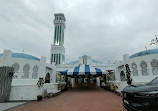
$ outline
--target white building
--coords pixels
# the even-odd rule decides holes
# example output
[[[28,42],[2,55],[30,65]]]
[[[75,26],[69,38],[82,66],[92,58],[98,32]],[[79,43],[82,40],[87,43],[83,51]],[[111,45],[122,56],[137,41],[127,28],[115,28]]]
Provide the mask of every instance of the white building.
[[[9,50],[3,50],[5,51],[1,54],[0,55],[0,65],[1,67],[6,66],[13,67],[14,69],[14,75],[12,80],[10,97],[10,101],[19,100],[36,100],[38,95],[42,94],[43,90],[46,90],[50,88],[53,88],[52,91],[55,90],[53,91],[57,90],[56,75],[56,69],[54,64],[50,64],[46,63],[46,59],[45,57],[41,57],[40,59],[34,56],[26,54],[20,53],[14,53]],[[45,79],[45,83],[44,87],[40,90],[37,85],[37,83],[40,77]]]
[[[120,91],[126,86],[127,86],[125,65],[128,64],[130,68],[131,72],[130,76],[133,84],[141,83],[145,83],[150,81],[154,78],[158,76],[158,49],[152,49],[139,52],[130,56],[127,54],[123,55],[123,61],[112,64],[112,63],[105,64],[99,61],[93,59],[89,56],[84,55],[84,56],[79,57],[79,60],[73,61],[69,64],[65,64],[65,57],[64,38],[65,22],[66,20],[64,14],[60,13],[54,14],[55,17],[54,22],[55,27],[54,30],[54,41],[52,46],[51,44],[51,57],[50,62],[51,64],[46,63],[46,58],[42,56],[41,58],[38,58],[34,56],[27,54],[19,53],[15,53],[9,50],[4,50],[4,51],[0,56],[0,67],[6,66],[13,67],[15,72],[13,78],[11,86],[10,100],[12,101],[17,100],[36,100],[37,96],[38,95],[43,93],[43,91],[55,92],[58,91],[58,83],[56,83],[56,74],[62,71],[71,69],[83,64],[87,64],[91,67],[99,68],[100,69],[104,71],[114,72],[115,76],[115,80],[113,83],[114,83],[118,86]],[[45,83],[42,89],[37,88],[37,83],[39,79],[40,78],[44,78],[45,82]],[[75,78],[71,78],[70,82],[72,83],[72,86],[75,86],[74,79]],[[97,78],[97,83],[98,87],[100,85],[99,83],[101,78]]]
[[[115,64],[115,78],[116,82],[119,87],[119,90],[122,90],[126,85],[127,87],[127,83],[126,79],[127,77],[126,75],[126,71],[125,64],[128,64],[131,72],[131,74],[130,76],[132,80],[132,84],[143,84],[149,82],[153,79],[158,76],[158,48],[154,49],[152,49],[141,51],[130,56],[127,54],[123,55],[123,61],[120,62]]]
[[[114,71],[115,67],[114,69],[114,64],[110,63],[106,64],[97,60],[91,59],[91,56],[84,55],[84,56],[79,57],[79,60],[77,60],[73,61],[68,64],[64,64],[56,65],[56,71],[59,72],[66,70],[72,70],[76,67],[81,66],[79,65],[84,65],[84,64],[88,65],[92,68],[96,68],[100,69],[104,72],[108,71],[111,72],[109,71]],[[71,82],[73,88],[75,86],[74,77],[70,78],[69,79],[70,83]],[[100,77],[96,77],[96,85],[99,86],[100,86],[100,79],[101,79]]]
[[[41,58],[38,58],[34,56],[28,54],[20,53],[15,53],[9,50],[3,50],[5,51],[1,54],[0,55],[0,67],[6,66],[13,67],[15,72],[12,80],[10,97],[9,101],[20,100],[35,100],[37,99],[37,95],[42,95],[44,92],[55,93],[59,91],[58,88],[58,83],[56,83],[56,68],[55,64],[63,64],[65,60],[65,50],[63,45],[64,43],[64,33],[65,23],[65,19],[64,15],[59,13],[60,14],[55,14],[55,18],[54,22],[55,26],[55,30],[54,45],[51,46],[51,64],[46,63],[46,58],[42,56]],[[37,83],[39,80],[39,78],[43,78],[45,82],[45,83],[42,88],[38,88]],[[4,92],[2,88],[0,91]],[[0,95],[1,97],[1,93]]]
[[[56,14],[53,15],[55,16],[54,23],[55,27],[54,28],[54,43],[55,44],[51,45],[51,65],[54,61],[55,64],[64,64],[65,62],[65,49],[63,45],[64,45],[64,30],[66,26],[65,27],[65,22],[66,20],[64,14],[60,13]]]

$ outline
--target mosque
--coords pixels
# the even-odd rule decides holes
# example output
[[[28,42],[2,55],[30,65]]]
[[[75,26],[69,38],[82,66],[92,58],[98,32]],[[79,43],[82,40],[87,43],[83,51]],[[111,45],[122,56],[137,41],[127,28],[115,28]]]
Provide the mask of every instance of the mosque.
[[[130,78],[133,84],[141,83],[145,83],[150,81],[158,75],[158,48],[138,52],[130,56],[128,54],[124,54],[121,62],[110,63],[106,64],[99,61],[95,60],[89,56],[86,55],[79,57],[79,59],[68,64],[65,64],[65,59],[64,36],[64,31],[66,27],[65,23],[66,21],[64,14],[58,13],[53,15],[55,16],[54,23],[54,42],[51,46],[51,52],[50,57],[51,55],[50,64],[46,62],[46,57],[42,56],[38,58],[32,55],[21,53],[12,52],[11,50],[4,50],[4,52],[0,54],[0,88],[1,86],[0,93],[0,97],[6,97],[7,99],[4,98],[4,101],[28,100],[36,100],[38,95],[42,95],[46,92],[54,93],[58,92],[62,89],[62,85],[65,86],[69,81],[72,85],[74,87],[82,83],[90,83],[99,87],[102,84],[100,83],[108,80],[110,84],[114,84],[119,88],[116,90],[121,91],[127,84],[127,78],[126,69],[125,65],[128,64],[131,72],[130,74]],[[10,73],[5,70],[4,71],[4,67],[13,68],[14,75]],[[38,87],[37,83],[40,81],[40,78],[44,78],[42,82],[43,87]],[[7,73],[9,78],[11,74],[12,80],[6,78]],[[60,83],[60,88],[59,86]]]
[[[132,79],[132,84],[143,84],[149,82],[158,76],[158,50],[157,46],[156,48],[151,47],[150,49],[147,49],[143,51],[141,51],[129,56],[128,54],[124,54],[123,56],[123,60],[115,65],[115,85],[116,83],[118,87],[119,85],[119,91],[123,91],[122,90],[126,85],[127,87],[127,83],[126,79],[127,79],[126,69],[125,65],[128,64],[130,68],[131,73],[130,75],[131,81]],[[158,42],[156,37],[156,40],[155,38],[156,43]]]

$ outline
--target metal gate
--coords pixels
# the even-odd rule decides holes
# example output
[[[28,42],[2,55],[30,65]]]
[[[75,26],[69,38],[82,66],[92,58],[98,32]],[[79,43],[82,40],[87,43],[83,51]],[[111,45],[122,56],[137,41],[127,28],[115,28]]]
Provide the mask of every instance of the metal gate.
[[[11,86],[13,74],[13,68],[11,67],[0,67],[0,102],[4,102],[9,101],[10,92],[11,90]]]

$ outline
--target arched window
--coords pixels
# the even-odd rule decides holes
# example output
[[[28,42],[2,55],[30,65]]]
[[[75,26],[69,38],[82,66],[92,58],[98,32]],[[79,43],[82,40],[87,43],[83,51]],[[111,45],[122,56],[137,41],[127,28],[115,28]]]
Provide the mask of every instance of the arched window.
[[[50,83],[50,73],[47,73],[45,77],[45,83]]]
[[[19,64],[18,63],[14,63],[12,66],[14,69],[15,74],[13,76],[14,80],[16,78],[18,78],[18,74],[17,76],[19,68]]]
[[[133,71],[133,76],[138,76],[137,64],[133,62],[131,65],[133,70],[132,73]]]
[[[37,79],[38,75],[38,66],[36,64],[33,68],[32,79]]]
[[[121,81],[126,81],[125,76],[125,75],[124,71],[121,71],[120,73],[120,77]]]
[[[24,79],[29,78],[29,74],[30,66],[27,64],[25,64],[23,68],[23,73],[25,74],[21,77]]]
[[[15,63],[11,66],[14,68],[14,72],[18,72],[19,68],[19,64],[17,63]]]
[[[158,75],[158,61],[155,59],[154,58],[151,62],[152,69],[153,75]]]
[[[149,75],[147,67],[148,67],[147,63],[145,61],[141,61],[140,65],[142,69],[141,70],[143,76],[145,76]]]

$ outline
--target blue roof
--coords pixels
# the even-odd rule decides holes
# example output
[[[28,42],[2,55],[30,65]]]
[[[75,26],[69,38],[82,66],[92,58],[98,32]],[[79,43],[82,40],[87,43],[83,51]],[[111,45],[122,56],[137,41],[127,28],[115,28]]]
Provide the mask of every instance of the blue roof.
[[[12,53],[11,57],[20,58],[22,58],[27,59],[40,61],[40,59],[34,56],[28,54],[18,53]],[[0,54],[0,57],[4,55],[2,54]]]
[[[96,60],[92,59],[91,61],[92,63],[103,64],[103,62]],[[79,63],[79,60],[75,60],[69,63],[70,64],[75,64]]]
[[[103,64],[103,62],[96,60],[92,59],[92,62],[95,63],[99,64]]]
[[[71,69],[63,71],[60,72],[61,75],[88,75],[92,74],[96,75],[97,74],[98,75],[107,74],[107,71],[102,72],[102,70],[98,68],[94,68],[95,69],[93,70],[89,69],[91,68],[94,69],[92,68],[94,67],[90,67],[90,65],[83,64],[85,65],[80,65]]]
[[[70,64],[74,64],[79,63],[79,60],[75,60],[69,63]]]
[[[151,49],[149,50],[145,50],[134,54],[129,57],[129,58],[133,58],[137,57],[142,56],[153,54],[158,54],[158,49]]]

